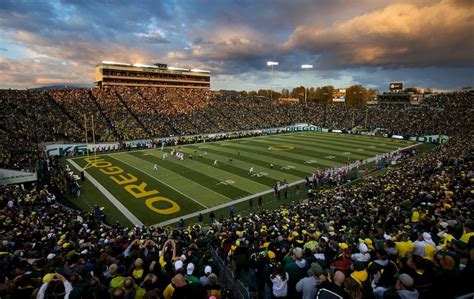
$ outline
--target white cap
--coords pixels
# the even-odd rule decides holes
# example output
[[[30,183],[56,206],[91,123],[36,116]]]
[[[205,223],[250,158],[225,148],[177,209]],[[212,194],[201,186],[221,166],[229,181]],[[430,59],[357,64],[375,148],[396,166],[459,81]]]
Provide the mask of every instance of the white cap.
[[[49,255],[48,253],[47,259],[50,260],[54,259],[56,255],[54,253],[50,253]]]
[[[204,270],[205,275],[206,274],[208,274],[212,273],[212,270],[211,266],[207,265]]]
[[[187,275],[192,275],[195,267],[193,263],[189,263],[187,266],[186,272],[187,270]]]
[[[425,242],[432,242],[432,239],[430,234],[426,232],[425,231],[422,235]]]
[[[359,245],[359,249],[360,253],[366,253],[368,252],[368,248],[366,244],[364,243],[360,243]]]
[[[175,270],[177,271],[182,268],[183,268],[183,262],[181,260],[177,260],[175,263]]]

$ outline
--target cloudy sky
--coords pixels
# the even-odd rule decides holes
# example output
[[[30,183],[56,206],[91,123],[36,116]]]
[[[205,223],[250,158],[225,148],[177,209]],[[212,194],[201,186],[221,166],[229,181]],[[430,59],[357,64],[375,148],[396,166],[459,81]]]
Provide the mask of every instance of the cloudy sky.
[[[162,62],[172,66],[197,68],[211,70],[212,89],[255,90],[272,86],[272,74],[265,61],[276,60],[281,64],[274,71],[275,89],[290,88],[300,85],[320,86],[330,84],[341,88],[357,83],[386,90],[390,81],[404,82],[406,86],[429,87],[442,90],[474,85],[474,0],[277,0],[266,1],[248,0],[187,0],[180,1],[142,0],[138,1],[86,0],[0,0],[0,88],[26,88],[54,84],[91,84],[94,80],[93,72],[95,64],[103,60],[148,64]],[[309,71],[301,71],[300,64],[313,64],[315,68]]]

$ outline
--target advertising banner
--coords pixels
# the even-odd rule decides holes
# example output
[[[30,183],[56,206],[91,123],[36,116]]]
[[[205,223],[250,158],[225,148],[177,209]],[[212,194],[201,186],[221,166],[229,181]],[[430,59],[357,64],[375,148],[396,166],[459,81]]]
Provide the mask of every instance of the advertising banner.
[[[323,132],[323,128],[309,124],[297,124],[293,126],[287,126],[286,128],[286,132],[291,132],[306,131]]]
[[[94,145],[89,143],[88,147],[85,143],[75,143],[73,144],[49,144],[45,145],[46,153],[49,156],[54,156],[56,155],[61,156],[65,156],[72,153],[77,154],[87,154],[87,147],[90,150],[97,148],[97,151],[119,149],[119,143],[99,143]]]
[[[37,175],[36,173],[13,170],[12,170],[0,168],[0,185],[3,185],[16,184],[34,181],[38,180],[37,179]]]
[[[443,135],[428,135],[426,136],[410,137],[410,140],[418,142],[431,143],[442,144],[449,140],[449,136]]]
[[[150,139],[143,139],[141,140],[137,140],[125,141],[124,143],[128,146],[133,147],[142,146],[146,146],[152,143],[152,140]]]

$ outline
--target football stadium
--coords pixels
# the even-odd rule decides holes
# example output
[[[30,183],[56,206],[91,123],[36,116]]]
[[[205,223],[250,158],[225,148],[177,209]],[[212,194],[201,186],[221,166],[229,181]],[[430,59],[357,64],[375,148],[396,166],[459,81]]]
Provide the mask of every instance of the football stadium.
[[[0,103],[2,108],[0,162],[0,298],[227,299],[235,298],[338,299],[385,299],[474,298],[474,155],[474,102],[472,46],[468,37],[472,32],[473,3],[449,0],[421,3],[363,3],[345,8],[322,1],[294,3],[298,8],[277,2],[268,7],[259,1],[241,6],[229,1],[210,3],[99,3],[39,2],[7,1],[1,9]],[[445,41],[424,40],[434,31]],[[438,16],[436,26],[426,16]]]

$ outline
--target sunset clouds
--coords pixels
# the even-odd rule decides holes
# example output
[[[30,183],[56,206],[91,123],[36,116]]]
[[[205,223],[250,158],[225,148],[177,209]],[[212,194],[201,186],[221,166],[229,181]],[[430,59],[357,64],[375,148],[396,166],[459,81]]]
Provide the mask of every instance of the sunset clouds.
[[[474,59],[472,52],[474,48],[474,42],[472,38],[474,27],[474,2],[445,0],[431,4],[417,6],[409,3],[393,4],[381,9],[369,12],[325,27],[301,25],[296,28],[284,46],[289,50],[302,49],[315,54],[323,55],[325,59],[324,63],[327,67],[352,66],[382,66],[390,68],[409,67],[454,66],[474,65]]]
[[[59,83],[90,85],[93,81],[93,68],[101,59],[137,63],[165,62],[171,65],[207,69],[212,72],[213,88],[243,89],[252,88],[267,88],[270,80],[265,62],[270,59],[280,61],[275,81],[277,87],[293,87],[310,81],[312,85],[333,84],[347,85],[361,83],[383,88],[389,80],[404,80],[407,85],[426,86],[443,89],[471,85],[473,66],[474,2],[468,0],[408,1],[363,0],[359,1],[245,1],[110,1],[22,1],[4,0],[0,6],[0,88],[23,88]],[[317,66],[312,73],[302,74],[298,66],[308,62]]]

